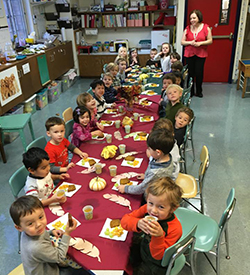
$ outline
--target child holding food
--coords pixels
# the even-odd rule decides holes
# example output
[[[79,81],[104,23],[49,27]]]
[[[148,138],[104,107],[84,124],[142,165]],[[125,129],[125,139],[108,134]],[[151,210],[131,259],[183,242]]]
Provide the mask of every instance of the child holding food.
[[[138,185],[122,185],[118,186],[118,190],[120,193],[139,194],[143,194],[147,187],[150,182],[161,177],[167,176],[175,179],[173,175],[174,175],[174,167],[171,154],[169,154],[172,149],[174,145],[174,137],[165,129],[160,129],[150,133],[147,139],[148,153],[152,158],[150,158],[148,166],[145,174],[141,174],[138,178],[144,180]]]
[[[69,175],[64,173],[55,175],[50,173],[50,160],[48,155],[46,151],[37,147],[33,147],[23,154],[23,163],[26,168],[30,173],[27,177],[26,182],[24,188],[26,195],[32,195],[38,197],[41,201],[44,207],[52,203],[64,203],[66,200],[66,196],[58,198],[56,194],[49,198],[54,188],[53,180],[60,179],[58,180],[69,178]]]
[[[98,137],[104,137],[104,135],[102,131],[103,127],[99,128],[97,123],[96,120],[91,120],[90,117],[90,111],[86,108],[82,106],[77,106],[73,112],[73,117],[74,121],[72,137],[72,144],[78,147],[80,146],[82,142],[90,140],[95,136]]]
[[[46,231],[47,221],[42,202],[37,198],[33,196],[24,196],[17,199],[10,207],[10,215],[15,225],[15,227],[21,234],[21,257],[25,274],[41,274],[58,275],[62,274],[67,275],[83,275],[89,274],[83,269],[75,269],[69,266],[65,266],[65,263],[72,264],[72,260],[66,258],[70,240],[71,239],[70,235],[75,229],[78,223],[73,219],[69,220],[64,231],[55,229],[50,231]],[[50,238],[52,236],[62,239],[57,246],[54,246]]]
[[[179,206],[181,200],[182,192],[181,188],[172,180],[168,177],[163,177],[151,182],[146,189],[146,195],[147,203],[131,213],[127,214],[122,218],[121,223],[122,228],[129,231],[138,232],[134,236],[134,238],[130,256],[132,266],[134,267],[134,274],[141,275],[165,275],[166,271],[166,267],[162,267],[161,263],[165,250],[176,243],[182,235],[182,229],[181,224],[175,215],[174,212]]]
[[[76,165],[73,163],[69,163],[68,158],[68,150],[78,155],[82,158],[87,158],[88,154],[83,152],[78,148],[68,141],[65,137],[65,122],[61,118],[57,117],[51,117],[46,121],[45,126],[47,131],[47,135],[51,138],[46,145],[45,150],[48,154],[50,159],[50,171],[53,173],[60,173],[67,172],[69,168],[70,168]]]

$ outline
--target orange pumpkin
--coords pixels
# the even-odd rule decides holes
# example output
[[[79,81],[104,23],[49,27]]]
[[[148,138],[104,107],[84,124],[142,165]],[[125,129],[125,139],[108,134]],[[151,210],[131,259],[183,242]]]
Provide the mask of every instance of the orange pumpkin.
[[[89,184],[89,188],[94,191],[99,191],[103,190],[106,186],[106,182],[103,178],[97,177],[96,177],[92,179]]]

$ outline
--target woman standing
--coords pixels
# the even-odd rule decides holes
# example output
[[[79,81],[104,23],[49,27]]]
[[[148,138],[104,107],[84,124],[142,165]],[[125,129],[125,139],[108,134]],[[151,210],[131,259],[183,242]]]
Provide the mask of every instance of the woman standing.
[[[191,96],[195,95],[199,97],[203,97],[202,91],[202,87],[204,68],[205,60],[208,55],[207,50],[207,45],[213,44],[211,30],[207,24],[202,23],[203,19],[202,13],[198,10],[194,10],[189,14],[190,21],[190,25],[185,28],[181,42],[181,43],[185,48],[184,55],[186,58],[186,62],[188,66],[189,77],[192,77],[196,84],[196,93],[194,93],[194,84],[192,87]]]

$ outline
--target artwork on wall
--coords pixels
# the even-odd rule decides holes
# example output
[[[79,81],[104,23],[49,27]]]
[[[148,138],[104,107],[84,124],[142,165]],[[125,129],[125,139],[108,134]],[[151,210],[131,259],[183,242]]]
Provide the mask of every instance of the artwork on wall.
[[[18,97],[22,94],[19,78],[18,79],[17,67],[15,66],[0,72],[0,101],[2,106],[3,106],[10,102],[14,99]]]

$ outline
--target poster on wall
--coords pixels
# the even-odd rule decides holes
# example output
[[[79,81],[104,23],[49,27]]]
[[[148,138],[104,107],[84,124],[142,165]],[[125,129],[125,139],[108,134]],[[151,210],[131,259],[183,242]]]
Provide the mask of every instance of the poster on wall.
[[[0,101],[2,106],[3,106],[10,102],[14,99],[22,95],[22,92],[19,80],[16,66],[15,66],[0,72]]]

